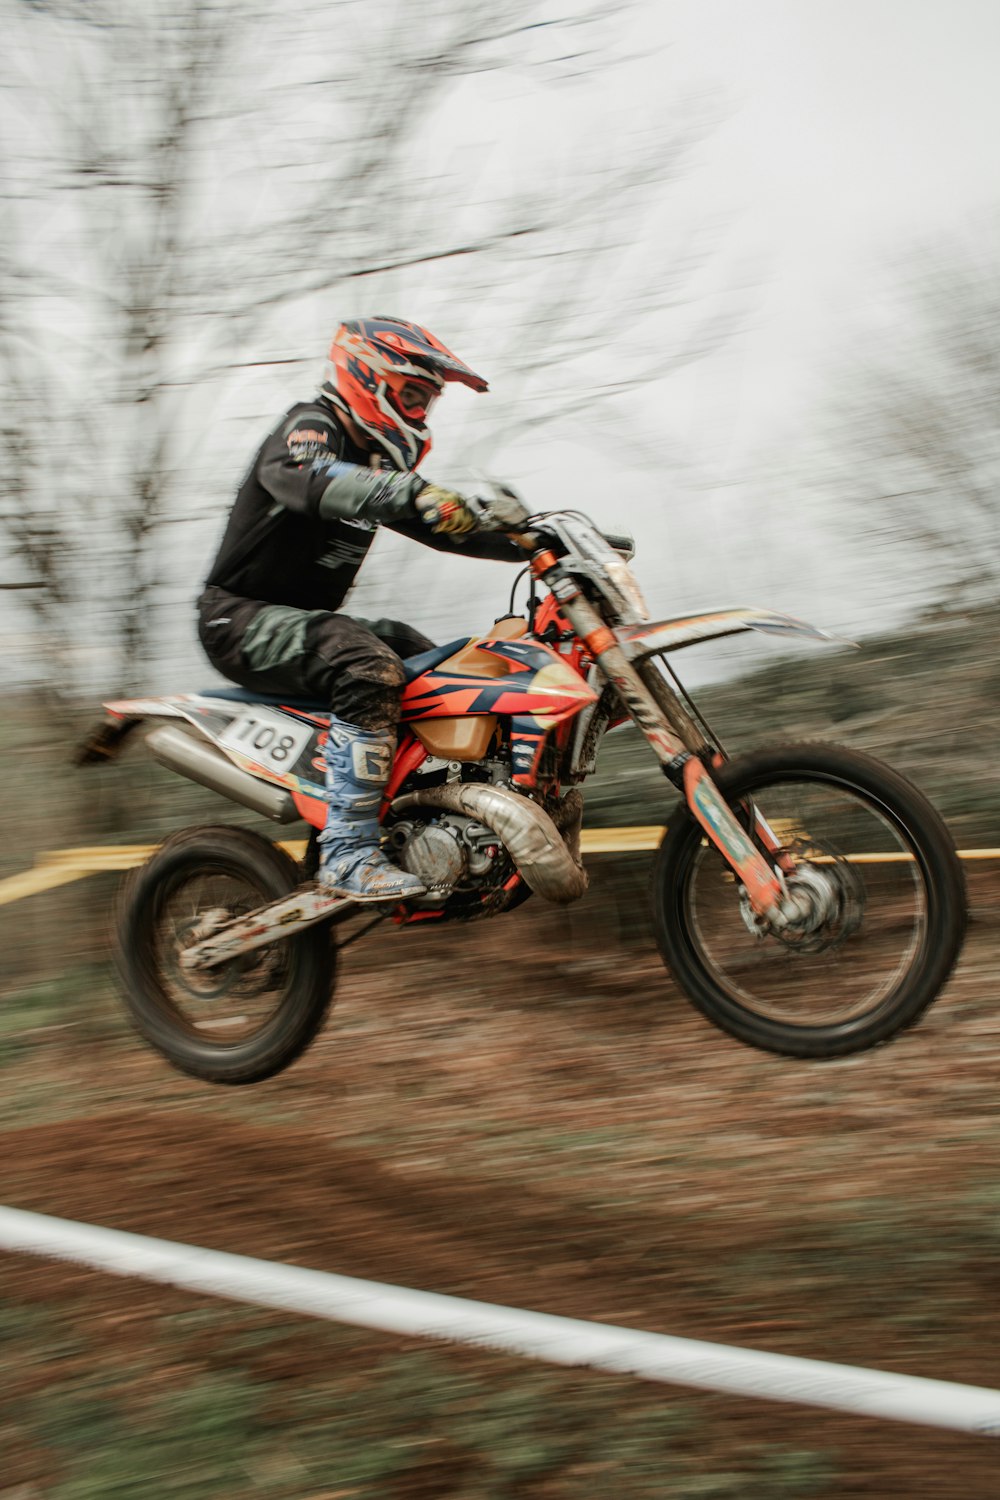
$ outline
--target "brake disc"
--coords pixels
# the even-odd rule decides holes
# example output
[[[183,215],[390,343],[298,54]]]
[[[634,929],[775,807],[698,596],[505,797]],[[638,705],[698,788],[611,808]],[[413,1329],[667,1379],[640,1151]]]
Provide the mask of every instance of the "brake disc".
[[[785,877],[787,894],[805,898],[801,916],[793,918],[779,931],[754,910],[744,887],[740,886],[740,910],[745,926],[759,939],[774,938],[791,952],[803,955],[835,950],[860,928],[864,913],[865,889],[860,874],[847,858],[831,846],[814,839],[797,841],[778,850],[777,854],[790,856],[796,863],[795,872]]]

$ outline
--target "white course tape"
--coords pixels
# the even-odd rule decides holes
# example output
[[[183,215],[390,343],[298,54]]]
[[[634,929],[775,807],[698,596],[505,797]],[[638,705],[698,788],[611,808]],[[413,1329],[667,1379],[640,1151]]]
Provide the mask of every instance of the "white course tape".
[[[582,1367],[764,1399],[796,1402],[887,1419],[994,1436],[1000,1435],[1000,1391],[793,1357],[521,1310],[229,1254],[8,1208],[0,1208],[0,1249],[48,1256],[197,1292],[396,1334],[486,1348],[564,1366]]]

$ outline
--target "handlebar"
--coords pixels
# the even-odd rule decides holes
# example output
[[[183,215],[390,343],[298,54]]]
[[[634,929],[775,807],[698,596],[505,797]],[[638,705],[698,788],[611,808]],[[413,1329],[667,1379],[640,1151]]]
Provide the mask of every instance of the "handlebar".
[[[525,532],[507,531],[512,540],[529,555],[545,545],[546,541],[544,523],[544,517],[540,517],[540,530]],[[623,557],[625,561],[630,561],[635,553],[634,538],[627,534],[619,534],[601,531],[601,534],[609,546]],[[496,530],[507,530],[502,527],[495,527]]]
[[[624,555],[626,560],[630,560],[635,555],[635,545],[634,538],[628,534],[618,534],[607,532],[601,532],[605,540],[614,550]]]
[[[471,507],[476,511],[480,526],[484,529],[506,532],[528,555],[544,544],[545,514],[531,515],[521,500],[513,491],[498,486],[491,497],[476,496],[469,502]],[[628,560],[634,556],[635,549],[634,540],[630,535],[601,532],[608,544]],[[540,531],[519,529],[532,520]]]

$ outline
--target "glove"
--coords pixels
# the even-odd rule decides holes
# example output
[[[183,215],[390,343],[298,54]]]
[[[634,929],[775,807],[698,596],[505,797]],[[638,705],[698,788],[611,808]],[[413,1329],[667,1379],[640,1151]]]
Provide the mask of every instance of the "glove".
[[[417,498],[416,505],[423,521],[437,534],[466,534],[477,527],[477,517],[465,499],[459,494],[435,485],[427,485]]]
[[[523,531],[531,515],[520,498],[509,486],[494,483],[491,487],[493,493],[483,501],[485,523],[489,529]]]

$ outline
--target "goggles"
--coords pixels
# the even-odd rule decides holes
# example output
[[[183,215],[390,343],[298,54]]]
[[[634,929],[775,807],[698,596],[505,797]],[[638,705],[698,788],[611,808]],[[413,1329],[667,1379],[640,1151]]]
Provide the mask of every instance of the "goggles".
[[[390,402],[403,417],[410,421],[421,422],[425,420],[433,403],[441,393],[442,386],[430,379],[426,380],[411,376],[389,376],[386,381],[388,398]]]

